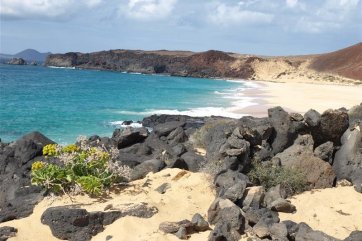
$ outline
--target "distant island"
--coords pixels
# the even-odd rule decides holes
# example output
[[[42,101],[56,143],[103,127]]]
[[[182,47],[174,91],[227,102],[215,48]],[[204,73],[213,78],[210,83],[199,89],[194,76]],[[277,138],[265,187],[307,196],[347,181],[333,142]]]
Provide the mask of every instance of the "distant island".
[[[135,72],[149,74],[161,74],[190,77],[221,78],[229,78],[253,80],[286,81],[304,79],[312,79],[316,81],[350,83],[360,83],[362,80],[362,43],[357,44],[331,53],[314,55],[292,56],[280,56],[276,57],[249,55],[211,50],[205,52],[175,51],[160,50],[156,51],[128,50],[113,50],[88,53],[71,52],[63,54],[50,54],[45,61],[45,66],[68,67],[73,67],[87,69],[107,70],[125,72]]]
[[[38,52],[37,50],[31,49],[27,49],[13,55],[9,54],[4,54],[0,53],[0,62],[3,63],[7,63],[12,61],[13,60],[18,59],[22,59],[26,62],[24,63],[44,63],[47,57],[51,54],[50,52],[42,53]]]

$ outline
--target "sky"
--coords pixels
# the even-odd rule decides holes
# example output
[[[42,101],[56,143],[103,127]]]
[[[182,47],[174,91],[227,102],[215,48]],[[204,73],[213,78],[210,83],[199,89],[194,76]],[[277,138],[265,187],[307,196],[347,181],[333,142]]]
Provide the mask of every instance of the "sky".
[[[202,51],[213,49],[240,53],[266,55],[292,55],[331,52],[355,44],[362,41],[362,0],[173,0],[0,0],[0,53],[14,54],[26,48],[32,48],[42,52],[62,53],[74,51],[81,52],[89,52],[113,49],[132,49],[155,50],[160,49]]]

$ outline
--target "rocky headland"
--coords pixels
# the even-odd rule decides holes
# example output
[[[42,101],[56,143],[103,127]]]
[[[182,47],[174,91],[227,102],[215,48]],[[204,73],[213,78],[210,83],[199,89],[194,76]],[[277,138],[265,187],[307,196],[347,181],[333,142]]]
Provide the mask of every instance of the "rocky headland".
[[[64,54],[52,54],[47,57],[45,64],[46,66],[69,67],[127,72],[133,72],[149,74],[164,74],[178,76],[200,77],[213,78],[228,78],[252,80],[285,81],[290,81],[303,79],[303,81],[335,82],[350,83],[361,83],[362,79],[362,42],[355,45],[338,51],[326,54],[298,56],[272,57],[249,55],[244,55],[213,50],[197,53],[185,51],[168,51],[164,50],[156,51],[126,50],[113,50],[89,53],[84,53],[72,52]]]
[[[362,103],[349,109],[330,109],[320,113],[312,109],[303,115],[284,111],[281,107],[269,108],[267,118],[257,118],[249,116],[238,119],[219,117],[198,117],[163,115],[154,115],[143,119],[141,128],[116,129],[111,137],[92,136],[83,141],[88,145],[117,151],[117,158],[113,161],[129,168],[129,182],[119,182],[99,198],[91,198],[86,195],[69,193],[54,197],[49,190],[31,184],[31,172],[35,163],[44,162],[58,163],[56,159],[46,157],[44,146],[55,143],[38,132],[29,133],[13,143],[0,143],[0,240],[59,240],[177,240],[181,239],[214,241],[219,240],[286,240],[301,241],[338,240],[355,241],[362,240],[362,198]],[[325,216],[334,229],[323,228],[323,216],[316,210],[313,215],[318,221],[310,222],[301,215],[314,207],[303,207],[302,203],[313,199],[313,193],[329,192],[329,199],[344,200],[339,194],[353,191],[351,185],[354,189],[355,199],[349,199],[352,209],[333,207],[336,217]],[[326,208],[321,200],[312,204]],[[303,200],[304,191],[310,196]],[[72,148],[77,149],[80,143],[76,143]]]

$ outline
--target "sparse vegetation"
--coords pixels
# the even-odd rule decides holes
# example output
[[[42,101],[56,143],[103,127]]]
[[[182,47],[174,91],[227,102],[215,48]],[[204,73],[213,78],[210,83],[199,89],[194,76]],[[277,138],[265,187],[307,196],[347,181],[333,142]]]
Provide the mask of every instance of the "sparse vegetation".
[[[32,184],[42,186],[48,190],[55,193],[67,193],[74,189],[78,189],[82,192],[86,193],[90,195],[99,196],[108,188],[115,183],[128,180],[130,171],[127,167],[117,165],[117,162],[114,162],[115,156],[118,152],[114,151],[108,152],[105,148],[97,147],[90,147],[83,141],[79,141],[79,145],[72,144],[64,147],[54,144],[47,145],[43,149],[43,154],[45,157],[45,161],[37,161],[33,163],[31,171]],[[57,160],[56,164],[48,162],[51,158]]]
[[[286,190],[288,195],[291,195],[302,192],[307,189],[307,183],[305,180],[305,174],[301,171],[297,169],[288,168],[280,166],[274,166],[270,164],[263,164],[260,162],[253,161],[250,171],[248,173],[250,180],[255,184],[264,186],[267,190],[274,186],[279,184],[283,186]]]

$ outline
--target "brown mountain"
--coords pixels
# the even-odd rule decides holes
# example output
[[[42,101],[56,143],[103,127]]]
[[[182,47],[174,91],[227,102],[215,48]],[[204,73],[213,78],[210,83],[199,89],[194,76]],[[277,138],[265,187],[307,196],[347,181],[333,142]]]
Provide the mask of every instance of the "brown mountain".
[[[332,73],[349,78],[354,79],[362,80],[362,42],[357,44],[334,52],[319,55],[314,58],[313,59],[310,66],[313,69],[317,71]]]
[[[296,79],[320,81],[339,81],[345,77],[357,80],[362,80],[362,42],[351,47],[330,53],[318,55],[292,56],[278,57],[259,57],[251,55],[244,55],[213,50],[198,53],[187,51],[169,51],[165,50],[153,51],[131,50],[113,50],[88,53],[77,53],[73,52],[64,54],[50,54],[45,62],[45,66],[74,67],[88,69],[94,69],[118,71],[123,72],[136,72],[148,74],[165,74],[179,76],[218,78],[256,79],[261,80],[291,81]]]

